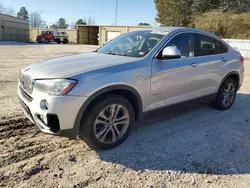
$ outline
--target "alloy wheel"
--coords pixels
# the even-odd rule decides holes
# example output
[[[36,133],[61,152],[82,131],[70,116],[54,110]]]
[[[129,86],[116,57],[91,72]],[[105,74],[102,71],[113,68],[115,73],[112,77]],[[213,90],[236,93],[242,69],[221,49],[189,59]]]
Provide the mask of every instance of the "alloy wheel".
[[[95,136],[99,142],[107,144],[113,143],[120,139],[126,132],[129,126],[130,119],[128,110],[122,105],[118,104],[112,104],[103,109],[96,118],[94,126],[94,132]]]
[[[229,82],[225,87],[223,93],[223,97],[222,102],[225,107],[227,107],[231,105],[234,100],[236,94],[235,91],[235,85],[233,83]]]

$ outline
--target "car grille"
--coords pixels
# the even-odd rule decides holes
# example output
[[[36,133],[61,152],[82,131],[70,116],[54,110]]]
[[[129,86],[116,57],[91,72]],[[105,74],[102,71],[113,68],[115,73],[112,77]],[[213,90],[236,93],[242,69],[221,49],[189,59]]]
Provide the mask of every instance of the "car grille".
[[[33,90],[33,82],[31,78],[27,76],[23,75],[21,75],[20,78],[20,85],[23,90],[28,94],[31,94]]]

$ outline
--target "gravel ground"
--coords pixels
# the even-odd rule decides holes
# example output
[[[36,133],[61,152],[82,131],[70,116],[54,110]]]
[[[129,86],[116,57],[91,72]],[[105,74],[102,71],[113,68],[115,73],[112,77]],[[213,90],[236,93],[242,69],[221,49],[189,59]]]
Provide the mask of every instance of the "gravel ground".
[[[92,151],[82,140],[69,140],[65,138],[55,137],[38,132],[32,124],[22,114],[16,93],[17,82],[20,69],[29,64],[45,59],[71,54],[94,50],[96,46],[68,45],[0,45],[1,54],[0,65],[0,107],[0,187],[198,187],[209,187],[241,188],[250,187],[250,110],[249,106],[250,100],[250,62],[245,61],[246,71],[244,84],[239,92],[234,106],[229,110],[224,112],[216,111],[206,104],[191,103],[176,107],[158,110],[150,113],[146,119],[138,123],[132,134],[121,146],[109,151]]]

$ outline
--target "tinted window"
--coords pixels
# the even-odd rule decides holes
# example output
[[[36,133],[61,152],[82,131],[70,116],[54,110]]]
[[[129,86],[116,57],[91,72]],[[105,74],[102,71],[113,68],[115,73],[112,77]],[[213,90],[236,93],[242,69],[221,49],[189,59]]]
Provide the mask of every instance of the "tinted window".
[[[184,33],[176,36],[172,39],[168,43],[165,47],[171,46],[175,46],[181,51],[182,57],[194,57],[194,34],[192,33]]]
[[[195,50],[196,48],[195,56],[201,56],[214,55],[218,54],[227,53],[228,49],[226,45],[225,45],[221,42],[211,37],[204,35],[199,34],[195,34],[196,38],[196,43]]]
[[[196,34],[196,49],[195,56],[200,56],[213,55],[217,54],[216,49],[216,40],[210,37],[204,35],[198,34]]]
[[[228,50],[227,46],[222,43],[223,42],[217,41],[216,40],[217,44],[217,52],[218,54],[227,53],[228,51]]]

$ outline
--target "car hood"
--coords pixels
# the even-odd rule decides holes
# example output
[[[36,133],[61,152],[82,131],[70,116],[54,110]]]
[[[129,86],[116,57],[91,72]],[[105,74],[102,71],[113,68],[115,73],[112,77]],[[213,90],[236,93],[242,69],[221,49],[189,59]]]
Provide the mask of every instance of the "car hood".
[[[116,65],[119,64],[129,63],[137,60],[137,58],[121,56],[98,53],[93,53],[95,52],[91,53],[88,53],[61,57],[47,60],[31,65],[23,70],[22,73],[29,76],[33,79],[41,79],[60,78],[64,78],[81,73],[82,73],[98,69]]]

